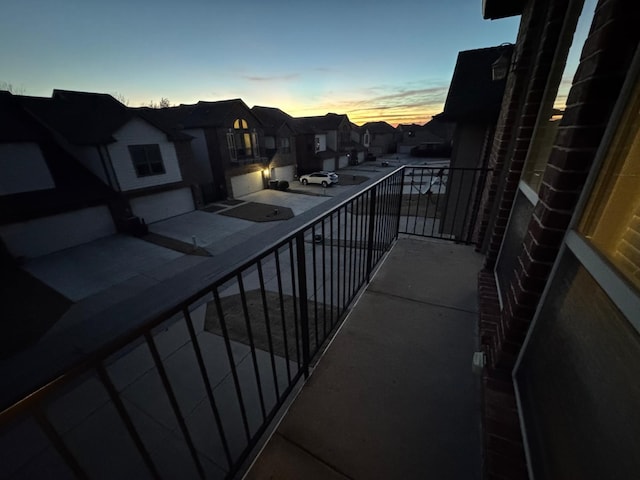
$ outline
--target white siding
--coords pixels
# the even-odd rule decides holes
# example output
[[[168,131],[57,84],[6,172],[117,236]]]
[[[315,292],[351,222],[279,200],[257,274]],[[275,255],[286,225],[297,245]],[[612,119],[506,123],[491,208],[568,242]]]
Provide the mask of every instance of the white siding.
[[[185,133],[194,137],[195,138],[191,141],[191,145],[197,170],[197,175],[199,183],[209,183],[213,181],[213,177],[211,167],[205,136],[204,130],[200,129],[190,129],[184,131]]]
[[[295,170],[295,166],[291,165],[287,165],[289,166],[276,167],[272,169],[272,173],[271,180],[285,180],[290,182],[293,181],[294,177]]]
[[[325,134],[316,134],[315,136],[315,140],[316,144],[318,147],[316,150],[317,152],[326,151],[327,147],[327,139]]]
[[[134,118],[118,130],[113,136],[118,141],[108,146],[109,153],[122,191],[126,191],[177,182],[182,180],[174,144],[168,140],[165,134],[151,125],[140,119]],[[128,145],[141,145],[143,144],[158,144],[159,146],[165,170],[165,174],[137,177],[135,169],[128,149]]]
[[[0,144],[0,195],[5,195],[49,189],[55,188],[55,183],[40,149],[36,143],[10,143],[8,144]]]
[[[339,157],[339,161],[338,166],[339,169],[347,167],[349,164],[349,158],[345,155],[343,155]]]
[[[130,204],[134,215],[144,219],[146,223],[151,223],[192,211],[194,210],[194,206],[193,199],[190,188],[185,188],[131,199]]]
[[[248,174],[235,176],[231,178],[232,192],[233,197],[236,198],[262,190],[264,187],[262,177],[262,172],[260,171]]]
[[[107,206],[99,206],[76,211],[14,224],[0,226],[0,234],[10,252],[15,256],[31,258],[44,255],[117,233]]]

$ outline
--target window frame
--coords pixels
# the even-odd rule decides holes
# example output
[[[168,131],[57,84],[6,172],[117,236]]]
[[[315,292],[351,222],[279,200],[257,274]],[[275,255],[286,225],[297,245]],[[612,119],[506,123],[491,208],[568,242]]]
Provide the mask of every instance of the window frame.
[[[139,178],[162,175],[166,174],[166,169],[159,144],[136,144],[134,145],[128,145],[128,149],[136,175]],[[141,167],[148,167],[148,173],[140,172]],[[140,151],[145,158],[136,158]],[[154,172],[154,166],[160,166],[160,170]],[[150,153],[157,155],[157,159],[151,158]]]

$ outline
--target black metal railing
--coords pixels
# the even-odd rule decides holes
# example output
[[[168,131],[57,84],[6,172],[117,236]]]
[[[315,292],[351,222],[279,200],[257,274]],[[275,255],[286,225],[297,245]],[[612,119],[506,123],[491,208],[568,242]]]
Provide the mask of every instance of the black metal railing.
[[[456,227],[455,217],[469,217],[458,208],[472,209],[468,199],[475,198],[477,183],[467,192],[456,192],[456,187],[467,188],[467,177],[452,169],[400,168],[216,279],[187,298],[78,360],[73,367],[52,375],[23,398],[3,407],[0,417],[0,475],[4,478],[39,476],[41,471],[56,478],[233,478],[298,382],[309,374],[310,363],[337,328],[360,289],[368,283],[374,269],[400,233],[455,239],[455,233],[443,233],[448,217]]]
[[[399,233],[451,240],[468,244],[473,243],[473,236],[478,204],[486,176],[490,169],[484,168],[455,168],[411,165],[404,168],[403,195],[400,217]]]

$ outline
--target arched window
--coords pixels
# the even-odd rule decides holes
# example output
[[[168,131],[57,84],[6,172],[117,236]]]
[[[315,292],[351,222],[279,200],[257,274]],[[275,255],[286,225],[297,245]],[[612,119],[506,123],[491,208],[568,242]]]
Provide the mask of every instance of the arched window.
[[[230,152],[231,159],[235,161],[239,158],[243,158],[252,157],[258,154],[257,143],[257,135],[254,128],[252,132],[246,119],[238,118],[233,121],[233,129],[229,129],[229,133],[227,135],[227,141]]]

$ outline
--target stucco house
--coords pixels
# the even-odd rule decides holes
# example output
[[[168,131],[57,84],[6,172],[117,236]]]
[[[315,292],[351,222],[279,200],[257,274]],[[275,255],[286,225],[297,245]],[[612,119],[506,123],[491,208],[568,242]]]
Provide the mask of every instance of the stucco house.
[[[21,96],[19,100],[23,107],[51,131],[60,145],[107,186],[120,194],[121,201],[118,207],[114,207],[114,216],[119,227],[125,228],[133,215],[147,224],[191,211],[198,205],[197,192],[192,191],[193,176],[188,172],[191,139],[188,135],[163,129],[125,106],[108,94],[55,90],[51,98]]]

